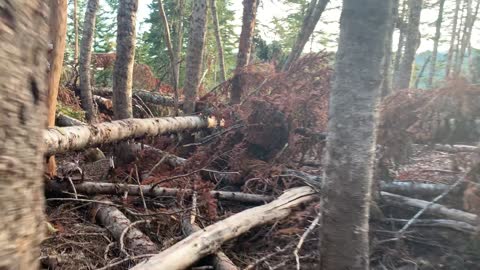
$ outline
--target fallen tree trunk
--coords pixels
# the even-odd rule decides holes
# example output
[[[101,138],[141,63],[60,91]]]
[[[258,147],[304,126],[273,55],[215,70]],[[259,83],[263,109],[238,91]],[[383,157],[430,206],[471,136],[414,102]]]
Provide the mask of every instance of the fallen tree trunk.
[[[471,152],[480,153],[480,148],[476,146],[468,145],[446,145],[436,144],[434,147],[435,150],[439,151],[452,153],[467,152]]]
[[[85,123],[81,121],[66,115],[61,113],[60,113],[56,116],[56,120],[55,121],[57,126],[63,127],[74,126],[81,126],[86,125]]]
[[[380,187],[381,191],[403,195],[414,196],[436,196],[447,190],[451,185],[441,184],[419,183],[415,182],[407,181],[382,182],[384,181],[380,182]],[[458,187],[451,191],[451,193],[457,193],[463,190],[459,187]]]
[[[144,196],[156,197],[161,196],[175,196],[179,194],[192,194],[193,191],[189,189],[181,189],[157,187],[153,185],[122,185],[110,183],[96,182],[84,182],[75,185],[76,192],[88,195],[98,195],[102,194],[115,195],[122,195],[126,192],[131,195],[138,196],[143,192]],[[262,204],[274,200],[271,196],[243,193],[239,192],[217,191],[210,191],[210,194],[214,197],[220,200],[240,201],[241,202],[257,204]],[[66,181],[49,181],[45,183],[45,188],[47,193],[74,192],[70,183]]]
[[[446,207],[442,205],[434,203],[429,206],[425,212],[425,213],[434,215],[438,216],[442,216],[449,219],[464,222],[470,224],[474,226],[479,226],[479,220],[477,215],[463,211]],[[407,197],[386,192],[381,192],[381,198],[386,204],[391,205],[402,208],[409,207],[418,209],[422,209],[428,206],[430,202],[422,200]]]
[[[465,222],[443,219],[420,219],[413,221],[412,226],[425,227],[439,227],[446,228],[467,233],[474,234],[478,232],[477,227],[471,225]],[[394,223],[405,224],[411,220],[407,219],[388,218],[380,220],[384,222]]]
[[[221,251],[219,251],[212,255],[212,265],[215,270],[238,270],[238,268],[230,259],[226,254]],[[195,224],[191,224],[188,219],[184,219],[182,222],[182,229],[183,231],[187,236],[202,230],[199,226]]]
[[[144,234],[141,231],[134,227],[135,224],[130,222],[130,220],[119,210],[116,207],[109,205],[97,203],[95,206],[95,219],[101,224],[106,227],[115,239],[120,242],[120,249],[128,255],[135,255],[150,254],[158,252],[157,246]],[[106,202],[112,204],[108,201],[104,201]]]
[[[103,144],[134,138],[139,138],[147,136],[154,136],[164,134],[171,132],[178,132],[210,127],[214,126],[216,123],[205,118],[196,116],[188,116],[186,117],[171,117],[143,119],[129,119],[113,121],[108,123],[102,123],[90,126],[75,126],[69,127],[48,129],[44,135],[44,139],[47,147],[46,151],[46,155],[50,155],[97,146]]]
[[[175,104],[174,99],[171,97],[153,93],[148,91],[140,90],[134,90],[132,96],[132,97],[136,98],[140,98],[143,102],[148,103],[165,106],[173,107]],[[110,88],[96,88],[93,92],[94,94],[105,97],[106,96],[112,96],[112,89]]]
[[[257,226],[283,219],[289,216],[296,207],[304,203],[312,201],[316,199],[315,192],[311,187],[301,187],[292,189],[287,191],[277,199],[268,204],[252,208],[233,215],[226,219],[209,226],[193,234],[169,248],[132,268],[135,270],[165,270],[186,269],[198,260],[208,255],[216,252],[224,242],[234,238],[244,233]]]

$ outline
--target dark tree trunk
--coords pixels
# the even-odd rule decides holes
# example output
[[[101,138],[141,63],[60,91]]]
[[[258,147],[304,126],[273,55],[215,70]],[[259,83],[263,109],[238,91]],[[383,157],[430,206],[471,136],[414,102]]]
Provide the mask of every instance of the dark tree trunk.
[[[387,96],[392,93],[393,89],[392,88],[392,50],[393,36],[395,28],[396,20],[391,20],[387,36],[385,42],[385,55],[383,71],[383,80],[381,88],[381,94],[382,98]],[[393,5],[391,13],[392,18],[397,18],[398,14],[399,0],[393,0]]]
[[[185,113],[190,114],[195,111],[195,104],[197,96],[197,92],[200,82],[204,47],[205,43],[207,12],[207,0],[198,0],[194,1],[191,24],[186,62],[186,73],[184,85],[184,91],[185,99],[183,108]]]
[[[99,0],[89,0],[86,9],[80,51],[79,67],[80,87],[81,104],[86,113],[86,118],[89,123],[93,123],[96,122],[96,114],[92,96],[91,75],[91,59],[94,35],[95,31],[96,12],[98,11]]]
[[[327,144],[326,149],[327,156],[325,167],[324,183],[322,187],[323,197],[323,216],[321,252],[321,270],[336,270],[340,269],[363,270],[369,269],[369,209],[371,197],[371,186],[375,153],[377,118],[377,107],[380,100],[383,62],[385,51],[385,41],[390,24],[391,16],[392,0],[344,0],[340,24],[340,37],[335,66],[335,78],[330,99],[329,119]]]
[[[220,70],[220,78],[221,82],[224,82],[226,78],[226,73],[224,55],[222,40],[220,30],[216,5],[216,0],[210,0],[210,3],[212,16],[215,33],[216,41],[217,46]]]
[[[432,56],[428,56],[421,68],[417,76],[416,77],[414,87],[417,88],[419,87],[420,80],[422,79],[426,68],[429,64],[431,60]]]
[[[466,5],[463,5],[460,12],[459,21],[458,33],[456,39],[456,43],[454,51],[454,59],[452,65],[453,63],[453,71],[452,73],[453,77],[457,77],[460,75],[456,72],[458,71],[457,69],[459,61],[460,49],[462,41],[464,35],[460,33],[464,27],[465,20],[466,18],[464,17],[466,10]]]
[[[455,41],[457,37],[457,28],[459,11],[460,11],[461,0],[456,0],[456,7],[454,13],[452,28],[451,34],[450,45],[447,58],[446,71],[446,77],[450,76],[451,69],[454,57],[455,47]]]
[[[116,58],[113,75],[113,104],[114,118],[117,120],[124,119],[132,117],[132,81],[135,50],[136,30],[136,15],[138,7],[138,0],[120,0],[119,4],[117,20],[118,25],[117,36],[117,41]]]
[[[445,0],[440,0],[439,5],[439,11],[436,23],[436,31],[434,39],[434,45],[431,59],[429,75],[428,80],[428,88],[432,88],[433,84],[433,80],[435,75],[436,69],[436,65],[438,50],[441,34],[441,29],[443,18]]]
[[[298,35],[290,53],[282,69],[285,71],[289,69],[292,64],[300,57],[303,50],[310,37],[314,31],[317,24],[319,20],[329,1],[330,0],[312,0],[308,8],[305,16],[303,20],[301,29]]]
[[[399,37],[398,41],[397,50],[395,57],[393,71],[394,69],[394,76],[392,77],[396,78],[398,74],[399,69],[401,60],[403,55],[403,51],[405,43],[405,39],[406,25],[407,27],[405,16],[406,18],[407,10],[407,4],[408,0],[403,0],[402,11],[402,12],[398,18],[396,18],[396,23],[397,27],[399,30]]]
[[[39,269],[40,244],[43,238],[45,225],[44,218],[43,174],[44,162],[43,156],[44,148],[43,135],[47,121],[46,98],[47,94],[47,43],[49,18],[48,5],[49,1],[29,0],[17,0],[13,1],[0,1],[1,10],[0,57],[0,81],[2,82],[0,104],[0,120],[1,124],[0,141],[0,213],[2,226],[0,236],[0,269]],[[58,6],[53,9],[58,8],[63,10],[63,6]]]
[[[258,0],[243,0],[243,8],[242,27],[239,44],[239,50],[237,55],[237,59],[236,72],[248,65],[250,59],[250,55],[253,41],[253,37],[256,21],[257,4]],[[241,80],[240,76],[236,75],[232,83],[230,100],[232,104],[236,104],[240,103],[243,89],[242,90]]]
[[[423,0],[409,0],[409,16],[405,47],[405,51],[401,60],[398,73],[395,78],[394,87],[396,89],[402,89],[409,88],[411,79],[413,65],[415,58],[416,52],[419,46],[420,42],[421,36],[419,31],[420,19],[422,8]]]
[[[175,24],[174,25],[174,30],[176,33],[176,42],[174,48],[174,57],[175,71],[177,75],[177,81],[176,83],[179,88],[180,78],[179,80],[180,74],[180,70],[181,54],[183,46],[183,27],[184,5],[184,0],[179,0],[176,7],[177,19]]]
[[[456,76],[460,75],[462,71],[465,54],[468,44],[470,41],[470,26],[473,20],[472,15],[472,0],[465,0],[466,9],[466,13],[462,34],[462,38],[461,38],[458,52],[457,59],[455,66],[455,72]]]
[[[79,48],[79,42],[78,15],[77,9],[78,5],[77,0],[74,0],[73,3],[73,13],[74,33],[74,66],[76,66],[78,62]]]

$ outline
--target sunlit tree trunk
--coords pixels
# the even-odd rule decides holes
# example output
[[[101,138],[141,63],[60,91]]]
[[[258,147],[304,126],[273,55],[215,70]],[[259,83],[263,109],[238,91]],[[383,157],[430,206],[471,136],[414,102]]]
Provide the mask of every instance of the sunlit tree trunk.
[[[0,15],[2,30],[0,34],[0,82],[2,82],[0,104],[0,195],[0,213],[2,227],[0,231],[0,269],[39,269],[40,244],[44,235],[44,204],[43,185],[44,151],[43,134],[47,122],[46,111],[46,99],[48,86],[46,78],[47,62],[47,46],[49,17],[48,6],[49,1],[31,0],[21,0],[9,1],[1,0],[0,5],[2,11]],[[58,8],[63,10],[63,6],[56,6],[53,10]]]
[[[453,62],[453,58],[455,50],[455,41],[457,37],[457,28],[459,11],[460,11],[461,0],[456,0],[456,7],[455,7],[453,20],[451,34],[450,44],[447,59],[446,70],[446,77],[449,77],[451,71],[451,67]]]
[[[132,83],[136,35],[136,15],[138,8],[138,0],[120,0],[119,5],[117,19],[118,28],[117,29],[117,39],[116,58],[113,75],[113,104],[114,118],[117,120],[129,118],[133,117],[132,110]]]
[[[434,39],[434,45],[431,60],[429,73],[428,82],[428,88],[432,88],[433,84],[433,80],[435,75],[436,69],[436,65],[438,50],[441,34],[441,29],[443,18],[445,0],[440,0],[439,5],[439,11],[436,23],[436,31]]]
[[[375,154],[377,119],[377,107],[380,100],[383,62],[385,51],[385,42],[391,19],[392,0],[344,0],[340,24],[340,36],[335,65],[335,77],[330,99],[329,113],[330,117],[328,127],[329,132],[327,140],[325,170],[324,177],[325,181],[322,187],[323,216],[320,269],[327,270],[349,269],[354,270],[369,270],[369,209],[371,197],[371,186]]]
[[[77,0],[74,0],[73,3],[73,12],[74,32],[74,65],[75,67],[78,62],[79,48],[79,39],[78,18],[77,9],[78,5]]]
[[[49,25],[50,23],[49,38],[52,43],[53,47],[49,57],[50,69],[48,76],[48,126],[51,127],[55,126],[55,116],[57,101],[58,90],[63,66],[63,62],[66,43],[67,12],[67,0],[49,0],[50,10],[50,18]],[[56,165],[54,155],[48,158],[47,173],[51,176],[56,175]]]
[[[93,123],[96,122],[96,114],[93,102],[91,80],[91,61],[95,28],[97,9],[98,11],[99,0],[88,0],[85,16],[80,51],[79,66],[80,88],[81,104],[86,113],[86,118],[89,123]]]
[[[214,28],[218,53],[218,58],[220,69],[220,78],[221,82],[224,82],[226,78],[225,62],[224,57],[224,53],[219,23],[218,18],[216,3],[216,0],[210,0],[210,4]]]
[[[251,48],[252,50],[253,37],[256,21],[257,4],[258,0],[243,0],[243,8],[242,27],[239,44],[239,50],[237,55],[237,59],[236,72],[237,72],[242,68],[248,65],[250,58]],[[232,104],[236,104],[240,103],[243,89],[241,83],[241,76],[237,75],[233,78],[231,90],[230,99]]]
[[[289,69],[292,64],[300,57],[303,50],[310,37],[314,31],[317,24],[319,20],[329,1],[330,0],[312,0],[310,3],[305,16],[302,23],[302,26],[290,53],[282,69],[284,71]]]
[[[402,59],[405,42],[405,35],[406,27],[407,23],[405,18],[407,13],[407,6],[408,0],[402,0],[403,2],[401,15],[397,18],[396,19],[396,23],[397,27],[399,30],[399,36],[396,54],[395,53],[394,67],[393,65],[394,75],[394,79],[397,75],[399,70],[400,64],[401,59]]]
[[[392,19],[390,23],[387,36],[385,40],[385,55],[383,71],[383,80],[381,88],[381,97],[385,97],[392,93],[393,89],[392,88],[392,50],[393,36],[395,28],[396,20]],[[393,5],[391,13],[392,18],[397,18],[398,14],[399,0],[393,0]]]
[[[207,14],[207,0],[196,0],[193,4],[193,8],[192,15],[186,62],[186,73],[184,85],[184,91],[185,99],[183,108],[185,113],[190,114],[195,111],[195,104],[197,96],[197,92],[200,82],[202,70],[203,50],[204,52],[206,30]]]
[[[409,16],[404,53],[400,63],[399,70],[394,83],[394,89],[402,89],[409,88],[411,80],[413,64],[415,59],[416,52],[419,46],[420,42],[421,36],[419,31],[420,19],[422,8],[423,0],[409,0],[408,4],[409,6]]]

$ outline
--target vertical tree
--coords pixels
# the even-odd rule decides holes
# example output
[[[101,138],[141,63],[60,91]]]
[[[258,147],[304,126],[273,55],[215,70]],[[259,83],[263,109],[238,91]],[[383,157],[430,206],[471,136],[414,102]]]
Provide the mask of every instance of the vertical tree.
[[[300,57],[305,45],[308,41],[314,30],[319,20],[329,1],[330,0],[312,0],[310,3],[303,20],[302,26],[294,44],[288,57],[282,68],[284,71],[289,69],[292,63],[296,61]]]
[[[73,3],[73,13],[74,33],[74,66],[78,63],[79,47],[79,36],[78,17],[77,11],[78,5],[77,0],[74,0]]]
[[[462,70],[464,60],[466,52],[470,45],[471,36],[476,19],[479,9],[480,1],[477,1],[475,11],[473,11],[473,0],[467,0],[466,4],[467,6],[467,14],[464,27],[461,43],[460,51],[456,68],[456,74],[460,74]]]
[[[457,37],[457,31],[458,17],[460,9],[461,1],[463,0],[456,0],[456,7],[455,7],[451,34],[450,45],[447,58],[446,70],[446,76],[447,78],[450,74],[453,61],[454,58],[453,58],[455,50],[455,41]]]
[[[256,21],[257,4],[258,0],[243,0],[243,7],[242,28],[240,36],[239,47],[237,57],[237,61],[236,70],[237,72],[242,68],[248,65],[250,59],[250,55],[252,46],[253,37]],[[230,100],[232,104],[239,104],[242,94],[241,78],[237,74],[234,78],[232,83]]]
[[[221,82],[224,82],[226,78],[225,61],[224,57],[224,53],[221,36],[219,23],[218,18],[216,3],[216,0],[210,0],[211,14],[212,16],[215,35],[218,53],[218,58],[220,69],[220,78]]]
[[[443,19],[444,8],[445,0],[440,0],[439,3],[439,11],[436,22],[436,30],[434,40],[434,45],[431,60],[429,73],[428,82],[428,87],[432,87],[436,69],[436,64],[438,49],[439,44],[441,35],[441,27]]]
[[[397,48],[397,53],[396,51],[393,69],[394,73],[394,77],[396,77],[398,73],[400,65],[400,61],[401,61],[403,55],[403,51],[405,43],[405,37],[407,25],[406,21],[407,7],[408,0],[402,0],[403,4],[402,5],[402,11],[397,18],[395,18],[396,22],[396,26],[399,30],[399,36]]]
[[[381,96],[384,97],[392,93],[392,54],[393,36],[395,28],[396,23],[396,19],[398,15],[399,0],[393,0],[393,5],[391,13],[392,18],[396,18],[390,21],[390,23],[386,39],[385,40],[385,55],[383,71],[383,80],[381,88]]]
[[[190,114],[195,111],[195,104],[197,96],[197,92],[200,82],[204,47],[205,45],[206,26],[207,18],[207,0],[195,0],[193,6],[188,44],[186,63],[186,72],[184,84],[184,91],[185,99],[183,109],[185,113]]]
[[[46,122],[46,94],[48,86],[46,82],[48,21],[48,9],[46,1],[34,0],[17,0],[15,1],[1,1],[2,13],[1,11],[2,30],[0,34],[0,80],[1,84],[0,115],[1,130],[0,134],[0,215],[2,219],[2,228],[0,232],[0,269],[38,269],[39,265],[40,246],[43,236],[44,223],[43,212],[44,201],[43,190],[43,167],[44,163],[43,154],[44,149],[42,138]]]
[[[48,76],[48,127],[55,127],[55,116],[57,101],[58,90],[62,71],[64,55],[66,43],[67,12],[67,0],[49,0],[50,10],[50,18],[49,25],[50,23],[49,38],[53,46],[49,59],[50,69]],[[47,169],[48,174],[52,176],[56,174],[56,166],[54,156],[49,157]]]
[[[138,8],[138,0],[120,0],[118,9],[117,22],[118,26],[117,31],[117,41],[116,58],[113,75],[113,103],[114,119],[124,119],[132,117],[132,81],[135,50],[136,30],[136,15]]]
[[[177,81],[176,83],[178,87],[180,81],[179,76],[180,78],[180,58],[183,46],[183,23],[184,11],[185,7],[184,4],[184,0],[179,0],[177,3],[176,7],[176,11],[177,19],[175,24],[174,25],[173,29],[175,30],[176,34],[176,42],[174,48],[174,57],[175,71],[177,75]]]
[[[409,8],[409,15],[406,38],[405,49],[403,56],[401,60],[398,73],[395,78],[394,87],[396,89],[400,89],[409,88],[411,79],[413,65],[417,49],[420,43],[421,36],[419,31],[420,19],[422,8],[423,0],[409,0],[408,4]]]
[[[369,227],[368,223],[372,176],[375,153],[377,118],[377,107],[380,97],[380,87],[382,80],[382,71],[386,37],[391,19],[392,0],[344,0],[340,23],[340,36],[335,65],[335,78],[330,99],[329,120],[328,128],[329,132],[326,149],[327,157],[325,165],[325,181],[322,188],[323,196],[323,218],[321,252],[321,269],[327,270],[350,269],[369,270],[369,243],[368,239]]]
[[[172,84],[174,87],[175,110],[175,114],[177,114],[178,110],[178,78],[177,80],[178,75],[176,69],[175,60],[176,62],[175,56],[175,52],[174,52],[171,40],[170,32],[170,28],[166,14],[164,8],[162,0],[158,0],[160,16],[162,20],[164,27],[164,34],[165,42],[167,45],[170,61],[170,65],[172,76],[172,81],[171,79]]]
[[[455,44],[453,61],[452,66],[453,64],[452,70],[453,68],[453,76],[456,77],[459,75],[457,68],[458,67],[460,51],[462,40],[464,36],[464,35],[461,34],[462,29],[464,29],[464,25],[466,17],[467,16],[464,16],[466,12],[466,3],[468,3],[464,1],[462,7],[460,11],[459,21],[459,25],[457,31],[458,31],[456,39],[456,44]]]
[[[96,20],[96,15],[99,4],[99,0],[88,0],[87,8],[86,9],[80,50],[79,69],[80,83],[79,87],[80,87],[81,104],[86,113],[86,117],[88,122],[92,123],[96,121],[96,116],[91,87],[91,72],[90,68],[91,64],[91,59]]]

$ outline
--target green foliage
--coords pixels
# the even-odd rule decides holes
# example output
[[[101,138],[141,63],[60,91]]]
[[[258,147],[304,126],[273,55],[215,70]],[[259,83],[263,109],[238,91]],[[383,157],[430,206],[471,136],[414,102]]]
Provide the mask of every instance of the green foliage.
[[[57,113],[61,113],[65,115],[69,116],[78,120],[86,122],[85,121],[85,112],[80,110],[75,110],[70,106],[64,105],[60,102],[57,103],[56,111]]]

